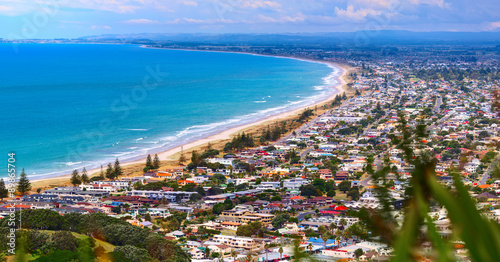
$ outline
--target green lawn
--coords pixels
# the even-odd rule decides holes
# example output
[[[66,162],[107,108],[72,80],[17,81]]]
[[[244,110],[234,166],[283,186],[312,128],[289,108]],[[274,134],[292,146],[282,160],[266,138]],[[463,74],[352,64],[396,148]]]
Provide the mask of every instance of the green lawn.
[[[114,250],[115,246],[107,242],[101,240],[95,239],[96,241],[96,248],[98,245],[102,246],[107,253],[111,252]],[[88,236],[81,234],[73,232],[71,232],[76,238],[81,239],[85,239],[89,238]],[[35,260],[40,256],[36,255],[29,254],[25,257],[27,257],[27,261],[31,261]],[[48,234],[54,234],[55,232],[56,231],[48,230],[39,230]],[[9,256],[7,260],[7,261],[11,262],[15,261],[14,256]]]
[[[347,194],[342,193],[338,193],[337,191],[337,195],[333,197],[333,199],[338,200],[346,200],[349,198],[345,195]]]
[[[106,252],[111,252],[114,250],[115,246],[107,242],[98,239],[94,239],[96,240],[96,248],[98,244],[99,245],[103,247]],[[76,238],[81,239],[85,239],[89,238],[88,236],[81,234],[73,232],[71,232]],[[56,231],[44,230],[43,231],[49,234],[52,234]]]

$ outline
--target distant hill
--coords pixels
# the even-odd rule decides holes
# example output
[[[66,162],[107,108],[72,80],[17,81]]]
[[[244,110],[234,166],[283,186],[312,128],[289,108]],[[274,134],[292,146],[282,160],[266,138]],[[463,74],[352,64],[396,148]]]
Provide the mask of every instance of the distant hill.
[[[500,32],[423,32],[401,31],[382,30],[380,31],[364,31],[348,32],[326,33],[292,34],[205,34],[201,33],[197,34],[164,34],[160,33],[156,34],[152,33],[128,34],[110,34],[94,36],[88,36],[77,38],[81,40],[98,41],[115,41],[120,40],[124,41],[153,42],[190,43],[223,44],[257,44],[261,45],[270,44],[274,45],[279,44],[496,44],[500,44]]]

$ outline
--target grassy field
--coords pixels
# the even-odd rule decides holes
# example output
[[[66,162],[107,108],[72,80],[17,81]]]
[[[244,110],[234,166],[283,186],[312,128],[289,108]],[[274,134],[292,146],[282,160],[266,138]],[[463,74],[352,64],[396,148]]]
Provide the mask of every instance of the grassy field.
[[[104,249],[106,253],[112,252],[114,250],[115,246],[107,242],[101,240],[95,239],[96,241],[96,247],[100,246]],[[71,232],[77,239],[81,239],[84,240],[89,238],[89,236],[73,232]],[[31,261],[35,260],[40,257],[37,255],[29,254],[27,255],[26,256],[26,261]],[[15,257],[14,256],[10,256],[6,258],[8,262],[12,262],[16,261]],[[39,230],[50,235],[54,234],[55,232],[56,231],[48,230]]]
[[[106,252],[111,252],[114,250],[115,246],[107,242],[101,240],[95,239],[96,241],[96,247],[99,245],[103,247]],[[85,239],[89,238],[88,236],[81,234],[73,232],[71,232],[76,238],[81,239]],[[48,234],[52,234],[56,232],[55,231],[49,230],[40,230]]]

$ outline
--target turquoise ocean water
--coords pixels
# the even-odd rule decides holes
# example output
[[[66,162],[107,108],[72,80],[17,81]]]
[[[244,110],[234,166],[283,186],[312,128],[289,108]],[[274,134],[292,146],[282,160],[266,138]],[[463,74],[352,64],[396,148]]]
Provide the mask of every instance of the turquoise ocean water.
[[[340,69],[323,64],[284,58],[268,57],[243,54],[141,48],[134,45],[50,44],[19,44],[14,48],[9,44],[0,44],[0,107],[2,115],[0,119],[0,149],[7,164],[8,152],[16,152],[16,166],[25,168],[32,179],[61,175],[85,166],[88,170],[113,161],[117,157],[122,161],[138,159],[149,153],[156,153],[224,130],[319,101],[335,92],[330,86],[336,84]]]

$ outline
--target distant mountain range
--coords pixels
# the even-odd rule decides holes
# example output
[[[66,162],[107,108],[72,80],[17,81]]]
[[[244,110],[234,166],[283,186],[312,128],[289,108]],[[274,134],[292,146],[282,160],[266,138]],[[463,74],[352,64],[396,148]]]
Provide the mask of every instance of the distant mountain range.
[[[500,44],[500,32],[423,32],[401,31],[382,30],[380,31],[364,31],[348,32],[326,33],[281,34],[180,34],[149,33],[129,34],[108,34],[96,36],[87,36],[78,38],[79,40],[98,41],[118,41],[151,42],[187,43],[226,44],[304,44],[395,44],[399,43],[406,44]]]

